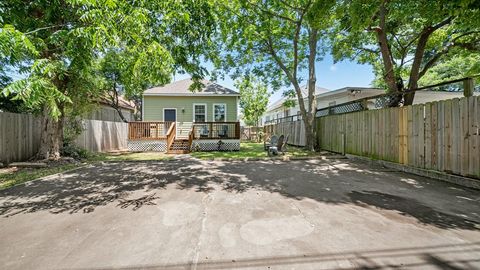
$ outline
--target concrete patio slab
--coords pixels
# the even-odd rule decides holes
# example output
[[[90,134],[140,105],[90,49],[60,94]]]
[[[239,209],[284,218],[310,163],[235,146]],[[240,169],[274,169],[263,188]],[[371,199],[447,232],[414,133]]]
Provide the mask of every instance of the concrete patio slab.
[[[480,193],[477,191],[357,161],[343,160],[259,161],[252,162],[226,161],[175,160],[171,161],[107,163],[91,166],[5,190],[0,192],[0,269],[393,269],[480,269]]]

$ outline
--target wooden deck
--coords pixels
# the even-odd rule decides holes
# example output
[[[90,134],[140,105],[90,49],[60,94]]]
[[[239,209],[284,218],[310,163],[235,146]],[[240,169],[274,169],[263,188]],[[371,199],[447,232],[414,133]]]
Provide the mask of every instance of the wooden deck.
[[[189,153],[194,140],[240,140],[240,122],[213,122],[191,123],[169,122],[129,122],[128,137],[129,140],[161,140],[166,141],[166,145],[167,153]],[[181,136],[177,135],[177,130],[180,130],[186,126],[189,128],[188,137]]]
[[[128,122],[128,140],[152,140],[167,139],[167,132],[174,122]]]

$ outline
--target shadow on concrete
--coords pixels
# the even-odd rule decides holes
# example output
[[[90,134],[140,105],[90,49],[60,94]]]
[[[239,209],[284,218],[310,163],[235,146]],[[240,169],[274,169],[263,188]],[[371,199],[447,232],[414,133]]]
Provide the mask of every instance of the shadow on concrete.
[[[331,270],[336,269],[352,270],[357,269],[369,270],[378,269],[420,269],[459,270],[476,269],[474,265],[480,262],[480,258],[476,255],[480,250],[480,242],[473,243],[429,246],[372,250],[361,250],[329,253],[311,254],[307,254],[292,256],[286,256],[251,258],[224,260],[204,260],[196,263],[192,262],[162,265],[139,265],[123,267],[101,268],[77,268],[74,270],[111,270],[116,269],[120,270],[141,269],[151,270],[212,269],[231,269],[254,268],[274,269],[278,267],[294,266],[301,270],[302,265],[311,266],[316,265],[321,269]],[[341,261],[346,262],[349,266],[340,268],[336,267],[329,267],[329,265],[335,265]],[[462,253],[463,259],[454,259],[448,258]]]
[[[394,210],[402,215],[415,217],[420,222],[426,224],[433,224],[438,227],[443,228],[452,228],[475,229],[476,222],[472,220],[441,212],[423,204],[415,199],[402,197],[390,194],[378,192],[379,191],[367,191],[361,192],[353,191],[348,194],[354,203],[364,206],[373,206],[381,209]]]
[[[7,217],[23,213],[46,211],[53,213],[91,213],[98,207],[113,203],[126,209],[136,209],[155,204],[155,197],[142,198],[155,191],[158,196],[168,185],[175,185],[176,188],[206,193],[219,189],[233,193],[241,193],[250,190],[258,190],[281,194],[283,196],[299,200],[306,198],[329,204],[352,204],[397,212],[402,215],[414,218],[420,222],[441,228],[456,229],[479,230],[480,204],[478,191],[457,187],[450,184],[393,171],[363,163],[342,160],[338,161],[322,161],[318,160],[282,162],[281,161],[227,162],[192,160],[106,163],[77,170],[66,174],[60,178],[51,178],[0,191],[0,216]],[[137,198],[130,198],[135,191],[144,192]]]

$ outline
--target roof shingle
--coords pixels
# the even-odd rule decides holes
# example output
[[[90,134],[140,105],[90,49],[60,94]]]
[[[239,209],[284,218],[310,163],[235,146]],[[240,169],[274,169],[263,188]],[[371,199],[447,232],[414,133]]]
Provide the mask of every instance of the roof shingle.
[[[205,86],[199,91],[193,92],[189,90],[189,88],[193,82],[191,79],[185,79],[183,80],[177,81],[163,86],[150,88],[145,91],[143,95],[160,95],[167,96],[171,95],[176,96],[195,96],[200,95],[204,96],[215,95],[224,95],[239,96],[239,93],[235,91],[210,81],[206,80],[201,80],[201,83]]]

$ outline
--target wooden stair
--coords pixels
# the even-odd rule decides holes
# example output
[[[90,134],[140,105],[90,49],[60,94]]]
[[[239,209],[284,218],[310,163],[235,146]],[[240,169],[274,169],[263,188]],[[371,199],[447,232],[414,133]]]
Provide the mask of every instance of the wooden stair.
[[[173,143],[172,143],[170,147],[167,151],[167,153],[172,154],[183,154],[190,153],[190,148],[191,146],[188,139],[175,139]]]

